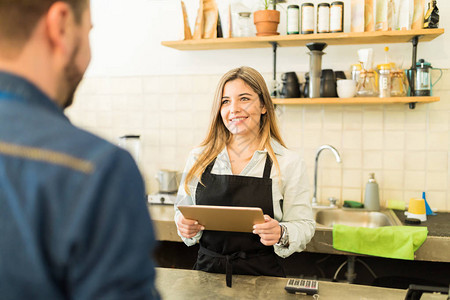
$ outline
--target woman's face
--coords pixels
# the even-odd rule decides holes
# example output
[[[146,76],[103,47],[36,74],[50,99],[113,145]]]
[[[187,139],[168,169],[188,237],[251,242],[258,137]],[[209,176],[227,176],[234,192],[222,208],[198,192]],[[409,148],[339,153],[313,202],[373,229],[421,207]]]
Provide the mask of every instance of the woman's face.
[[[251,138],[258,136],[260,126],[261,116],[266,113],[266,108],[262,105],[258,95],[241,79],[236,79],[226,83],[223,90],[221,109],[221,116],[224,124],[233,135],[247,136]]]

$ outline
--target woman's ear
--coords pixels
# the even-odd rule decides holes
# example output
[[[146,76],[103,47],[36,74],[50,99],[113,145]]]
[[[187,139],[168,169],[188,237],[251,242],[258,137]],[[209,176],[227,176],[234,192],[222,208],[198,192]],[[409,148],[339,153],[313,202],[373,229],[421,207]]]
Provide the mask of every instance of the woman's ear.
[[[266,109],[265,105],[263,105],[261,114],[263,115],[267,113],[267,109]]]

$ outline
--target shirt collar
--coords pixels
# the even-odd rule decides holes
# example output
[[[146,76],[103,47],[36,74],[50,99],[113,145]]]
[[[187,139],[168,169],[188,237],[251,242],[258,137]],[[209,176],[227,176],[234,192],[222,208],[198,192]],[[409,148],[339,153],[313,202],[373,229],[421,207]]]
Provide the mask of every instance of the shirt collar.
[[[284,153],[284,149],[285,149],[280,143],[273,139],[271,141],[271,145],[275,155],[280,155],[281,157]],[[229,160],[228,156],[227,149],[225,146],[224,149],[219,153],[218,158],[219,159],[225,161]],[[268,152],[266,148],[263,150],[258,150],[255,152],[260,153],[266,153]]]
[[[273,139],[271,139],[271,146],[273,150],[275,155],[280,155],[280,156],[284,154],[284,148],[280,143]],[[264,150],[258,150],[257,152],[263,153],[264,152],[268,152],[266,147]]]
[[[10,101],[21,102],[38,106],[59,115],[68,120],[64,114],[63,109],[56,104],[55,101],[51,100],[45,93],[32,83],[24,78],[18,76],[11,73],[0,71],[0,94],[3,93],[10,96]]]

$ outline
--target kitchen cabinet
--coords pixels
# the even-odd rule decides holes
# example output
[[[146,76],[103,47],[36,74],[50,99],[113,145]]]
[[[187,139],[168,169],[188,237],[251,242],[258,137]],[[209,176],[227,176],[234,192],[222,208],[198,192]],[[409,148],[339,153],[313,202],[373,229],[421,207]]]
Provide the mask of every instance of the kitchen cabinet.
[[[164,41],[160,44],[164,46],[179,50],[208,50],[231,49],[258,48],[268,48],[272,47],[274,52],[274,76],[276,73],[276,51],[277,47],[293,47],[304,46],[308,43],[313,42],[324,42],[330,45],[353,45],[372,44],[405,43],[410,42],[414,40],[424,42],[433,40],[444,33],[444,28],[431,29],[363,32],[324,33],[320,34],[293,35],[275,36],[226,38],[191,40],[169,41]],[[274,99],[274,103],[282,105],[337,104],[346,104],[350,105],[359,104],[385,104],[406,103],[410,103],[410,108],[414,108],[415,103],[426,103],[440,101],[440,97],[392,97],[388,98],[368,97],[363,98],[309,98],[287,99]]]

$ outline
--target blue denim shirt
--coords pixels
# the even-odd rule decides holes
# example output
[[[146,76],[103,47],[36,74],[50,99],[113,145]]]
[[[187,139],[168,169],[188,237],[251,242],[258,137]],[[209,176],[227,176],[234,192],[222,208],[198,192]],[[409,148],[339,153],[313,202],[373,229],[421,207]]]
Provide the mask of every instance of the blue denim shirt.
[[[151,255],[155,242],[152,224],[146,205],[143,180],[133,159],[127,152],[95,136],[72,125],[57,105],[35,86],[24,79],[8,73],[0,72],[0,299],[160,299],[154,285],[155,273]]]

